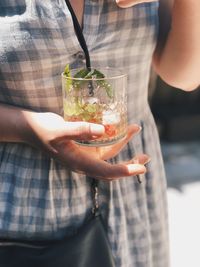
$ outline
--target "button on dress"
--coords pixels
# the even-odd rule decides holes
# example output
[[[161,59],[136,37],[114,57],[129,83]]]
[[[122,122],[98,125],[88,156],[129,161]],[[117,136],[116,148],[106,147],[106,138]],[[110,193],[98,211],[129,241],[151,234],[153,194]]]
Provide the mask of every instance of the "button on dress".
[[[99,201],[101,210],[105,223],[107,233],[117,267],[168,267],[168,236],[166,190],[166,182],[157,129],[148,104],[148,86],[152,56],[155,47],[158,29],[158,2],[140,4],[123,10],[117,6],[114,0],[101,0],[97,1],[85,0],[83,24],[83,31],[91,58],[92,65],[98,68],[102,67],[123,68],[128,75],[128,115],[129,123],[136,123],[142,126],[142,132],[132,139],[118,156],[112,159],[113,163],[124,160],[128,160],[137,154],[145,153],[151,156],[151,161],[148,165],[148,171],[145,175],[141,175],[142,184],[138,183],[136,177],[128,177],[108,183],[100,181],[99,186]],[[31,0],[0,0],[0,102],[32,110],[38,112],[53,112],[63,115],[62,99],[61,74],[66,64],[70,64],[71,68],[85,66],[85,58],[74,55],[80,55],[81,48],[75,34],[71,15],[64,0],[51,0],[47,1]],[[82,175],[72,172],[40,151],[26,144],[18,143],[6,143],[0,142],[0,238],[12,238],[32,240],[45,239],[59,239],[65,236],[70,236],[83,224],[90,212],[92,207],[90,179]]]

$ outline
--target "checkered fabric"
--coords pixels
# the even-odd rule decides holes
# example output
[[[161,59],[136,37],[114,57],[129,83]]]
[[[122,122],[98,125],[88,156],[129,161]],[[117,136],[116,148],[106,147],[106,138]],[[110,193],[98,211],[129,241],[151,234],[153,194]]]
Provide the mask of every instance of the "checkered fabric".
[[[131,177],[108,183],[100,182],[99,187],[100,195],[99,200],[109,239],[115,259],[117,267],[168,267],[168,238],[166,194],[166,183],[158,136],[154,121],[148,105],[147,96],[149,75],[152,55],[155,46],[158,24],[157,16],[158,4],[154,2],[141,4],[125,9],[118,8],[114,0],[85,0],[83,32],[89,49],[93,66],[123,68],[128,74],[128,100],[129,122],[140,124],[143,129],[112,162],[127,160],[136,154],[145,153],[149,154],[152,160],[148,165],[148,173],[142,177],[143,183],[139,185],[135,177]],[[45,1],[33,0],[0,0],[0,102],[30,109],[34,111],[44,112],[48,111],[62,114],[62,102],[61,79],[60,75],[67,63],[74,67],[85,66],[84,55],[74,32],[72,19],[64,0],[49,0]],[[82,175],[71,173],[61,165],[39,151],[25,144],[17,143],[0,143],[0,238],[20,238],[32,240],[43,239],[58,239],[65,235],[71,235],[84,221],[90,212],[92,205],[90,190],[90,179]]]

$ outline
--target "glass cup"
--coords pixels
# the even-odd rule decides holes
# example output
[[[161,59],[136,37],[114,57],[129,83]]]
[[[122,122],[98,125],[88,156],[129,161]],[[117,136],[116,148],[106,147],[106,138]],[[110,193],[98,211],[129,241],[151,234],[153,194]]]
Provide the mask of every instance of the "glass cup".
[[[125,137],[127,133],[127,75],[122,72],[121,70],[109,68],[108,68],[98,70],[98,75],[95,74],[97,70],[91,70],[90,75],[88,75],[84,78],[77,78],[76,74],[82,71],[79,69],[74,69],[70,71],[71,77],[66,77],[62,72],[63,109],[64,107],[64,119],[71,122],[80,121],[84,121],[103,125],[105,128],[105,132],[103,136],[89,140],[75,140],[80,144],[90,146],[106,146],[114,143]]]

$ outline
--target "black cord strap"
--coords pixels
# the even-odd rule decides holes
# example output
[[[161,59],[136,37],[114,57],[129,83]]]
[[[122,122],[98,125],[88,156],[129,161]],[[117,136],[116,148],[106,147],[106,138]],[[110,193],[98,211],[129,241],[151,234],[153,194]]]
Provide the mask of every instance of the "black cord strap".
[[[99,197],[98,185],[98,181],[96,179],[92,178],[91,177],[92,181],[91,188],[92,188],[92,192],[93,206],[92,212],[96,217],[99,213],[99,201],[98,197]]]
[[[80,25],[72,7],[69,1],[70,0],[65,0],[65,1],[72,16],[73,22],[74,27],[76,35],[78,39],[79,43],[83,50],[85,55],[86,61],[86,65],[87,69],[91,69],[91,64],[90,57],[86,42]],[[92,212],[94,215],[98,215],[99,210],[98,197],[98,181],[95,179],[91,177],[88,178],[91,178],[91,187],[92,191],[93,207]],[[90,87],[91,95],[93,91],[93,88],[92,83]]]
[[[91,64],[90,57],[86,42],[83,34],[82,29],[75,14],[73,9],[69,1],[70,0],[65,0],[65,1],[72,16],[73,22],[74,27],[76,35],[78,39],[79,43],[82,48],[84,52],[86,61],[86,65],[87,69],[91,69]]]

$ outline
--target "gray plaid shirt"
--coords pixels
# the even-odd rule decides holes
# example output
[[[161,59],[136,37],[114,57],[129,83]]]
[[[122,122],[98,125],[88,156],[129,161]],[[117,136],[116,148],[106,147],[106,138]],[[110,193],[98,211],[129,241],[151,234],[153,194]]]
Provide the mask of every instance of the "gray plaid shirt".
[[[137,123],[143,126],[142,133],[136,136],[127,146],[113,161],[127,160],[135,154],[146,153],[151,156],[151,162],[140,186],[134,177],[126,178],[110,183],[100,182],[99,188],[100,194],[99,200],[109,239],[116,261],[116,267],[168,267],[168,246],[166,194],[166,184],[157,131],[148,105],[147,96],[149,75],[152,55],[155,45],[158,25],[157,20],[158,3],[147,3],[124,9],[117,8],[114,0],[85,0],[85,7],[83,32],[89,49],[93,65],[100,67],[117,67],[124,68],[128,74],[128,106],[130,123]],[[72,19],[64,0],[48,0],[44,1],[32,0],[0,0],[0,102],[22,107],[41,112],[49,111],[62,114],[62,103],[61,80],[60,75],[67,63],[73,67],[84,66],[84,55],[78,42],[74,31]],[[64,235],[71,235],[85,220],[92,207],[90,188],[90,180],[84,176],[72,173],[41,152],[25,144],[15,143],[0,143],[0,238],[47,239],[60,238]]]

